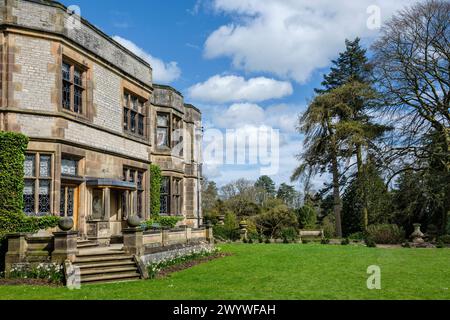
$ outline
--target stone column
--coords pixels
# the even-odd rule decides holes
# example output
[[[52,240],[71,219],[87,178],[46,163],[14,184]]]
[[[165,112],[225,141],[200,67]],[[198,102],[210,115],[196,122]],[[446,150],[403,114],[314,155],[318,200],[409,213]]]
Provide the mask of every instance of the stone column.
[[[78,254],[77,244],[78,232],[76,231],[63,231],[59,232],[53,232],[54,238],[54,250],[52,253],[52,262],[59,263],[63,263],[67,260],[74,262],[77,254]]]
[[[103,220],[109,222],[110,220],[111,212],[111,195],[110,188],[106,188],[103,190],[104,196],[103,194],[104,204],[104,215]]]
[[[8,244],[8,250],[5,257],[5,268],[6,276],[8,276],[13,265],[18,263],[22,263],[26,261],[26,254],[28,245],[26,239],[27,233],[17,233],[13,234],[7,234]]]
[[[127,254],[141,256],[144,254],[145,249],[143,241],[143,232],[142,228],[138,227],[129,227],[131,228],[126,228],[122,230],[123,238],[123,249]]]

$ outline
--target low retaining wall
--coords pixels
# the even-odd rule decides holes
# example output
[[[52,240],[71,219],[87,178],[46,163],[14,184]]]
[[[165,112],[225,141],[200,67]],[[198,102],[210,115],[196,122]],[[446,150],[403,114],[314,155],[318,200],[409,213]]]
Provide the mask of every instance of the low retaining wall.
[[[164,251],[154,250],[148,250],[145,254],[140,257],[141,262],[146,266],[151,264],[158,263],[164,260],[170,260],[179,257],[185,256],[207,250],[211,252],[214,248],[214,245],[209,243],[199,243],[195,244],[174,245],[166,247]]]
[[[200,228],[196,229],[185,227],[187,228],[183,228],[164,230],[148,231],[144,232],[143,237],[143,245],[146,247],[165,247],[173,245],[182,244],[197,243],[202,241],[205,242],[210,242],[213,240],[212,235],[212,228]]]

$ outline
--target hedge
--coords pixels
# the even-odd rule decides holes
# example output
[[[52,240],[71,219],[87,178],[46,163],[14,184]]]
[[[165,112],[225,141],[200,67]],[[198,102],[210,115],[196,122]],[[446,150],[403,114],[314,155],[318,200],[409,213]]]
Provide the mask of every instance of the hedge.
[[[161,186],[162,176],[160,167],[156,165],[152,164],[150,167],[151,180],[150,199],[151,216],[154,217],[159,216],[160,212],[160,198]]]

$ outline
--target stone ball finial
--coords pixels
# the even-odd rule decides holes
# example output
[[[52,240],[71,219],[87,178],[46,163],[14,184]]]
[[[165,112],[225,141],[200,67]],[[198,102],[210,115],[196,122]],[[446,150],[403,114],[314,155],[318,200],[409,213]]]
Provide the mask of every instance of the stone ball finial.
[[[137,216],[130,216],[127,220],[128,226],[132,228],[135,228],[140,226],[142,222],[141,223],[141,219]]]
[[[74,226],[74,222],[72,218],[68,217],[64,217],[60,219],[58,223],[58,227],[63,231],[70,231]]]

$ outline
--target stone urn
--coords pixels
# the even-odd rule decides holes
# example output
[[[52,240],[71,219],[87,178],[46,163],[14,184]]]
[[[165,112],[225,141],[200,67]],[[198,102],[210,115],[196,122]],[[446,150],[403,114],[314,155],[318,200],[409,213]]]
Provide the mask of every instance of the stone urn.
[[[63,217],[65,218],[61,218],[58,223],[58,227],[63,231],[66,232],[71,230],[74,226],[74,222],[72,218],[68,217]]]
[[[413,225],[415,230],[411,235],[411,239],[412,239],[414,243],[424,243],[423,236],[424,238],[424,234],[421,231],[421,224],[417,224],[419,223]]]
[[[247,221],[244,220],[240,222],[239,225],[241,229],[245,229],[249,226],[248,225]]]
[[[239,223],[240,229],[241,240],[247,240],[248,236],[248,232],[247,229],[248,225],[247,221],[244,220]]]
[[[218,221],[219,219],[218,225],[224,225],[225,215],[219,215],[218,217]]]
[[[142,222],[140,218],[137,216],[131,216],[127,219],[127,223],[130,228],[136,228],[140,226]]]

